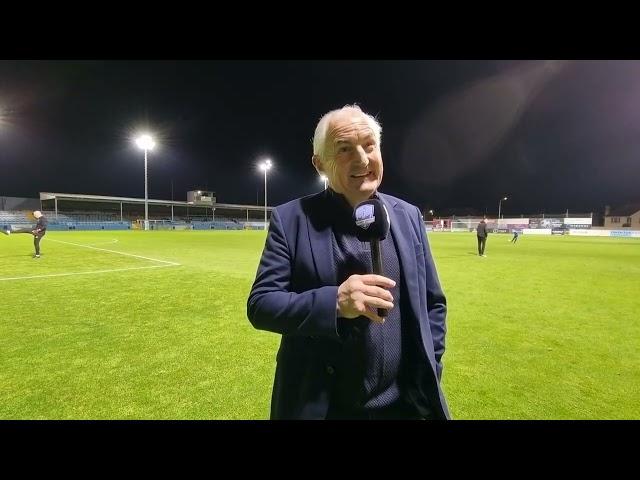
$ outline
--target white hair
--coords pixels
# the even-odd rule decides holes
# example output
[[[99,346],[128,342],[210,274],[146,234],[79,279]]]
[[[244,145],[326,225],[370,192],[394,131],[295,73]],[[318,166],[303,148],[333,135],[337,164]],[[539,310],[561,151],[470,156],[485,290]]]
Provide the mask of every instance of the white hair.
[[[37,210],[33,212],[34,217],[38,219],[39,218],[43,216],[42,212]]]
[[[339,109],[333,110],[323,115],[319,121],[316,127],[313,139],[313,154],[323,159],[327,131],[330,121],[334,115],[341,113],[346,110],[355,110],[364,116],[365,119],[373,131],[378,145],[381,145],[381,137],[382,129],[381,125],[376,118],[364,112],[357,104],[347,105]]]

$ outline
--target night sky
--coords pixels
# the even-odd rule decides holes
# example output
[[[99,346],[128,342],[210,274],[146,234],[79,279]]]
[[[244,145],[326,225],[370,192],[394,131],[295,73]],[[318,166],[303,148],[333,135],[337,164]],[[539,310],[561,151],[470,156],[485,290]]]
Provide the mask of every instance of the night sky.
[[[175,200],[186,200],[186,190],[199,189],[215,190],[219,203],[262,204],[264,179],[255,166],[262,157],[270,157],[275,165],[267,180],[270,206],[323,189],[311,164],[311,140],[317,120],[327,111],[353,102],[379,118],[383,128],[382,154],[386,170],[381,190],[437,212],[471,209],[495,215],[499,198],[509,196],[502,209],[505,214],[601,212],[605,204],[616,205],[640,200],[640,62],[636,61],[265,61],[0,61],[0,196],[36,197],[39,191],[144,197],[143,153],[131,142],[135,132],[148,129],[157,136],[158,147],[149,157],[149,198],[170,199],[172,181]]]

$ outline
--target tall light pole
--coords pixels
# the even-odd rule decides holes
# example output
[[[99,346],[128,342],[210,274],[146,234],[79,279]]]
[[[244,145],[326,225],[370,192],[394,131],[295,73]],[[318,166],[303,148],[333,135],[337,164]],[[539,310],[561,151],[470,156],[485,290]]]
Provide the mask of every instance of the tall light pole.
[[[501,217],[501,202],[504,201],[505,201],[509,198],[505,196],[505,197],[500,199],[499,203],[498,218],[498,224],[499,226],[499,221]]]
[[[320,180],[324,182],[324,188],[326,191],[327,187],[328,177],[326,175],[322,174],[320,174]]]
[[[144,230],[149,230],[148,209],[148,179],[147,156],[147,152],[153,149],[155,145],[153,138],[148,134],[141,134],[136,140],[136,144],[140,149],[144,150],[145,192],[145,213]]]
[[[267,230],[267,174],[268,170],[272,167],[272,163],[270,158],[259,164],[259,168],[264,172],[265,196],[264,205],[265,203],[264,218],[264,223],[265,221],[264,229]]]

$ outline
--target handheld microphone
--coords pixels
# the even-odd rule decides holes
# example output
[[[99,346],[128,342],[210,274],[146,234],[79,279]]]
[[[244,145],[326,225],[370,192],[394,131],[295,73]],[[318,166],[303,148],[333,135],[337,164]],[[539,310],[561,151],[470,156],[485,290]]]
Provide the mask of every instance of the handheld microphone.
[[[371,249],[373,269],[373,273],[379,275],[384,275],[383,270],[380,240],[384,240],[389,233],[390,225],[389,215],[383,203],[378,198],[372,198],[358,204],[354,210],[354,220],[357,227],[357,238],[361,241],[370,243]],[[383,308],[378,308],[378,315],[384,319],[388,314],[388,310]]]

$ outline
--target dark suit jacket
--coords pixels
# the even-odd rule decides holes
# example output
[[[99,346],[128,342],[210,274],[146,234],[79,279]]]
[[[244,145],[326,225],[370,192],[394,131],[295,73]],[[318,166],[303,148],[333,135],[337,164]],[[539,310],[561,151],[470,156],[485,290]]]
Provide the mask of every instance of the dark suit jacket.
[[[271,419],[322,419],[326,417],[336,368],[340,368],[338,361],[342,342],[337,330],[337,279],[333,260],[331,223],[328,191],[295,200],[275,208],[272,213],[268,236],[247,305],[247,316],[255,328],[282,334],[272,396]],[[379,193],[389,213],[392,234],[398,250],[403,279],[409,293],[408,308],[403,310],[421,333],[417,343],[424,361],[411,370],[415,387],[411,393],[413,404],[428,404],[436,418],[449,418],[449,412],[440,386],[446,329],[446,299],[441,289],[420,213],[417,208],[397,198]]]
[[[481,238],[486,238],[488,237],[487,226],[486,222],[480,222],[477,227],[477,236]]]

